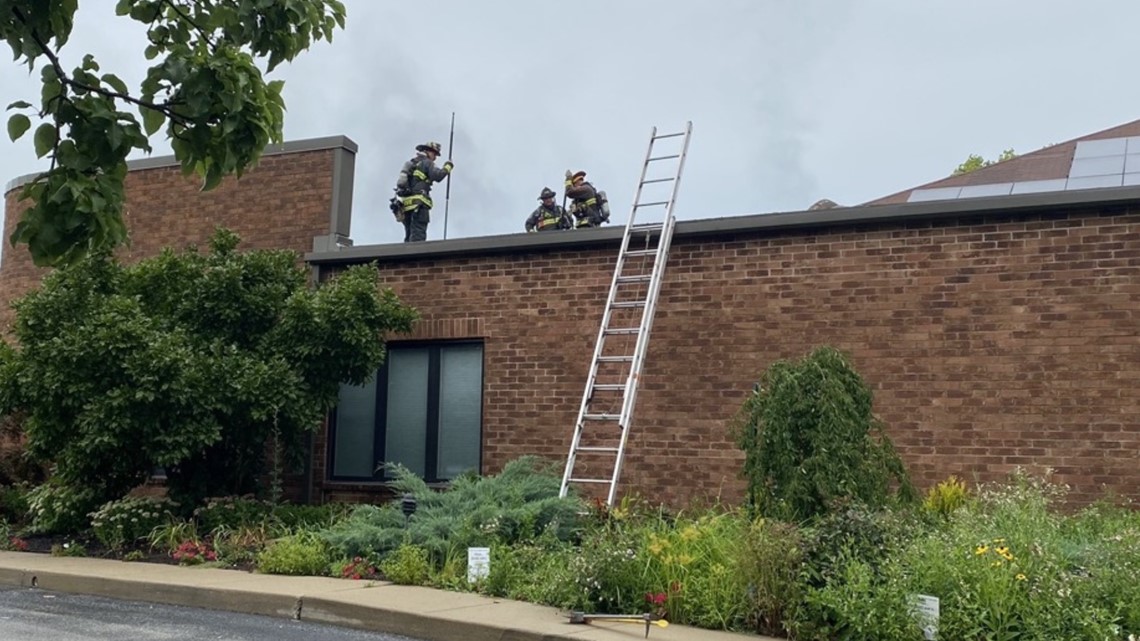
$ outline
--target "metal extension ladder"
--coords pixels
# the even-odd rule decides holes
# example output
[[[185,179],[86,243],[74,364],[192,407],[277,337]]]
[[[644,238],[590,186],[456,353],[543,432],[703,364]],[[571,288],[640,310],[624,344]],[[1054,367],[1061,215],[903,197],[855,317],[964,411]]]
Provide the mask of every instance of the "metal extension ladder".
[[[580,407],[561,485],[560,496],[567,496],[570,484],[608,485],[606,504],[613,507],[631,426],[640,377],[647,349],[659,291],[664,274],[675,222],[673,211],[692,131],[692,122],[687,122],[683,132],[661,134],[653,127],[629,219],[625,228]],[[646,179],[650,165],[657,167],[668,161],[675,162],[675,172],[670,176]],[[664,206],[664,216],[662,221],[636,223],[640,211]],[[680,138],[680,149],[653,153],[660,140]],[[650,190],[668,188],[668,196],[643,203],[647,184]]]

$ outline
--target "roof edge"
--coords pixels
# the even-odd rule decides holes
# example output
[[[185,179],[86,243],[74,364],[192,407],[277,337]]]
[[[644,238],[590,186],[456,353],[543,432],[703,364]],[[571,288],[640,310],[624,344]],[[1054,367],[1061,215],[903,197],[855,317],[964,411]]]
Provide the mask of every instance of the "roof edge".
[[[1140,186],[1121,187],[1037,193],[909,203],[840,207],[824,210],[782,212],[682,221],[677,221],[674,236],[682,238],[724,234],[814,228],[828,226],[939,219],[967,215],[1024,213],[1066,207],[1089,207],[1140,204]],[[306,253],[305,259],[309,264],[326,265],[365,263],[374,260],[390,260],[467,256],[542,249],[571,249],[610,244],[619,245],[625,231],[623,225],[599,229],[576,230],[571,233],[518,233],[416,243],[397,243],[355,246],[329,251]]]
[[[354,155],[358,150],[358,144],[344,135],[322,137],[289,141],[278,144],[267,145],[263,151],[261,156],[281,155],[331,149],[345,149]],[[180,164],[172,154],[163,156],[147,157],[127,161],[128,171],[136,171],[179,166]],[[5,186],[3,192],[5,196],[12,191],[30,182],[43,172],[37,172],[19,176],[9,181]]]

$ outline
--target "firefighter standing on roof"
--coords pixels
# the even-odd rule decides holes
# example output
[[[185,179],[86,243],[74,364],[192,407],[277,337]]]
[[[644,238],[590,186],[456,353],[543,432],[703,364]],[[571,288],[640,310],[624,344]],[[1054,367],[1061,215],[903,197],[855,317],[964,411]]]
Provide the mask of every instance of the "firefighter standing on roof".
[[[525,226],[527,232],[561,230],[571,229],[572,225],[571,220],[564,208],[554,202],[556,194],[553,190],[544,187],[539,197],[542,204],[526,219]]]
[[[599,227],[603,223],[608,221],[598,201],[598,192],[590,183],[585,181],[586,171],[580,171],[573,173],[567,169],[565,185],[565,195],[573,201],[570,211],[576,219],[575,228]]]
[[[403,165],[397,183],[397,196],[400,200],[400,204],[393,207],[397,220],[403,223],[405,228],[404,242],[425,241],[430,217],[430,211],[433,205],[430,195],[432,184],[443,180],[448,177],[454,166],[450,160],[445,162],[441,168],[435,166],[435,161],[441,153],[441,145],[437,142],[429,142],[416,147],[417,155]]]

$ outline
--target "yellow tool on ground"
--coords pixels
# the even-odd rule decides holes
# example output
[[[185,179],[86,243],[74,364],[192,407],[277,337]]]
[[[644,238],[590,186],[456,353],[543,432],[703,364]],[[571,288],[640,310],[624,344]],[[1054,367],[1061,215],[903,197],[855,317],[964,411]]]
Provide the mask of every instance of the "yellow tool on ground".
[[[593,620],[608,621],[630,623],[645,623],[645,637],[648,637],[649,630],[651,625],[655,625],[661,628],[666,628],[668,625],[668,621],[655,614],[647,613],[639,615],[609,614],[588,614],[578,611],[570,612],[569,619],[569,623],[576,624],[587,624]]]

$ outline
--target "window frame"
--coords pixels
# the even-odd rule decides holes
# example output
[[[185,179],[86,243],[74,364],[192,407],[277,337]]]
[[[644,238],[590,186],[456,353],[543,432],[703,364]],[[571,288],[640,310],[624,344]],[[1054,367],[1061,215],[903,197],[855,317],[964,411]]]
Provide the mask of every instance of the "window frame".
[[[477,474],[482,472],[484,448],[484,423],[486,355],[485,341],[481,339],[457,339],[453,340],[422,340],[392,341],[385,344],[385,360],[374,375],[372,384],[376,385],[376,398],[374,427],[373,462],[386,461],[387,411],[390,352],[394,349],[428,348],[428,383],[425,443],[424,482],[431,484],[448,484],[452,479],[438,478],[439,451],[439,403],[441,379],[441,352],[443,348],[466,345],[478,345],[480,349],[479,431],[477,457]],[[326,446],[326,481],[332,483],[359,484],[386,484],[394,480],[384,469],[374,469],[370,477],[335,475],[338,408],[334,407],[328,414],[328,434]]]

